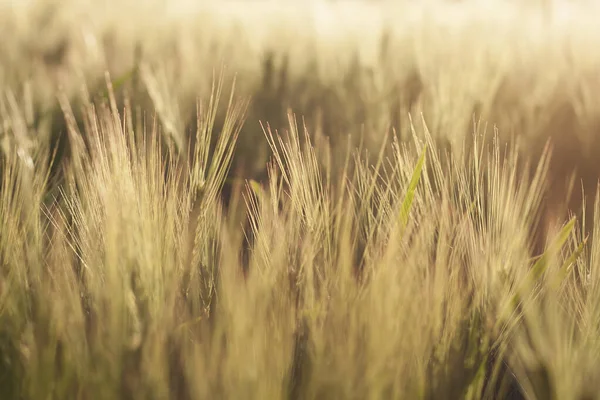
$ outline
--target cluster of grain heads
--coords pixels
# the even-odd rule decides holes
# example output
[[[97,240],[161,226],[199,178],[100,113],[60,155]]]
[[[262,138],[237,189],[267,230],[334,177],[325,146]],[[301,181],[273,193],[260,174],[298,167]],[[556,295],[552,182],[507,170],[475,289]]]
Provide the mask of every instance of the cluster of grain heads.
[[[578,227],[573,219],[565,225],[545,251],[535,262],[527,277],[522,282],[522,291],[517,292],[509,309],[518,309],[513,305],[518,304],[520,323],[511,334],[509,363],[514,371],[527,399],[597,399],[598,388],[597,378],[600,365],[598,361],[599,350],[598,337],[598,245],[597,240],[600,206],[596,199],[593,215],[594,226],[591,237],[587,236],[585,227]]]
[[[18,107],[1,106],[3,120],[0,193],[0,381],[9,391],[9,398],[179,398],[419,398],[499,398],[511,392],[530,398],[584,398],[595,386],[593,377],[598,368],[597,324],[600,316],[597,231],[589,240],[574,218],[551,236],[542,254],[533,254],[532,227],[537,226],[549,162],[548,152],[533,166],[522,160],[515,147],[503,147],[477,130],[469,147],[460,153],[444,152],[423,123],[410,125],[414,144],[385,143],[375,161],[360,148],[347,152],[341,171],[333,170],[331,150],[323,137],[317,140],[289,113],[289,129],[283,134],[264,124],[264,134],[273,156],[265,183],[250,181],[235,203],[245,207],[246,227],[239,226],[238,208],[222,206],[221,196],[248,103],[229,97],[225,122],[215,136],[215,122],[225,82],[217,79],[207,102],[198,102],[196,135],[171,147],[173,130],[163,130],[166,116],[151,123],[135,117],[128,101],[120,110],[108,79],[108,102],[84,102],[81,122],[77,121],[67,99],[61,98],[72,153],[61,164],[64,180],[48,182],[49,151],[38,145],[25,154],[18,141],[25,136]]]
[[[16,397],[22,391],[25,384],[23,377],[28,366],[25,362],[32,354],[32,348],[24,345],[20,338],[26,335],[33,345],[46,341],[44,334],[51,322],[48,316],[47,292],[44,286],[44,250],[47,238],[45,237],[46,225],[43,220],[41,206],[44,202],[49,173],[47,161],[50,155],[46,147],[36,142],[45,132],[32,132],[29,128],[30,117],[26,107],[19,103],[13,93],[5,92],[0,99],[0,180],[0,335],[2,339],[0,345],[0,384],[6,391],[8,395]],[[37,328],[33,323],[34,319],[40,323]]]
[[[131,106],[118,111],[113,92],[109,89],[110,103],[84,104],[82,130],[78,124],[67,100],[61,97],[71,150],[70,158],[63,160],[64,181],[47,185],[49,152],[31,155],[21,147],[25,133],[17,112],[6,115],[7,106],[3,101],[3,150],[1,156],[0,214],[3,224],[0,236],[0,309],[2,345],[1,379],[11,398],[74,397],[115,398],[119,397],[164,398],[177,386],[179,357],[172,358],[172,352],[183,352],[176,327],[205,315],[214,292],[221,216],[217,193],[223,185],[245,106],[231,98],[226,123],[218,138],[216,149],[211,149],[212,119],[203,123],[195,142],[197,156],[185,167],[175,153],[163,150],[161,132],[156,123],[149,129],[143,124],[134,125]],[[218,105],[220,85],[210,103],[209,117]]]

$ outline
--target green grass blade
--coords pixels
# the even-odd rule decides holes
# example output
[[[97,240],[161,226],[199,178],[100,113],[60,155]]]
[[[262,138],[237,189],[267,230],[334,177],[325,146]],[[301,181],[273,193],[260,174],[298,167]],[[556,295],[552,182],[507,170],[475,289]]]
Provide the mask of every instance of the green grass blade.
[[[582,241],[581,241],[577,247],[565,261],[559,269],[558,274],[555,278],[552,283],[554,288],[558,287],[568,276],[572,268],[571,267],[577,260],[581,255],[587,243],[588,238],[587,237]]]
[[[557,252],[565,245],[575,226],[576,218],[572,218],[561,230],[557,236],[542,255],[536,261],[520,287],[512,297],[505,312],[501,314],[498,323],[501,324],[505,323],[507,318],[517,310],[523,301],[523,295],[532,289],[536,281],[541,278],[548,267],[549,263],[549,259],[552,254]],[[577,259],[583,250],[584,241],[571,255],[565,262],[561,268],[565,270]]]
[[[425,162],[427,148],[426,144],[422,153],[417,163],[413,172],[409,186],[401,207],[400,214],[400,221],[403,228],[407,225],[409,216],[417,186],[421,178],[423,166]]]
[[[530,272],[530,281],[534,281],[540,278],[546,270],[548,266],[548,261],[551,253],[555,253],[561,249],[567,241],[573,230],[575,225],[576,219],[572,218],[561,230],[559,234],[556,239],[552,242],[548,248],[542,255],[535,263],[532,268]]]

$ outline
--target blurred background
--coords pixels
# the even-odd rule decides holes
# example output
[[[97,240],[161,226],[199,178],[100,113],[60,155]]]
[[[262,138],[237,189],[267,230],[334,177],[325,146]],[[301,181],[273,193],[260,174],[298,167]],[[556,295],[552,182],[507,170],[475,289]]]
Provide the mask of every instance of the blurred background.
[[[454,155],[465,150],[474,131],[497,132],[504,141],[519,141],[523,152],[536,159],[549,139],[553,149],[548,215],[566,212],[565,201],[575,213],[582,203],[581,185],[591,197],[600,174],[600,104],[600,31],[597,24],[600,6],[590,1],[305,1],[146,1],[25,0],[0,2],[0,87],[3,91],[0,115],[6,133],[17,121],[28,128],[15,138],[0,133],[2,147],[30,147],[41,141],[51,141],[61,148],[59,157],[68,154],[63,115],[56,94],[66,95],[75,106],[86,89],[94,99],[106,93],[106,70],[120,99],[126,93],[141,110],[156,112],[166,133],[182,143],[194,129],[197,99],[207,97],[214,78],[224,68],[228,84],[236,77],[236,93],[251,99],[251,107],[237,147],[232,173],[243,178],[263,179],[269,154],[260,122],[276,129],[286,129],[288,109],[302,119],[312,136],[342,150],[333,154],[344,154],[349,139],[376,155],[384,138],[393,132],[404,140],[410,135],[409,115],[418,122],[423,118],[434,137]]]

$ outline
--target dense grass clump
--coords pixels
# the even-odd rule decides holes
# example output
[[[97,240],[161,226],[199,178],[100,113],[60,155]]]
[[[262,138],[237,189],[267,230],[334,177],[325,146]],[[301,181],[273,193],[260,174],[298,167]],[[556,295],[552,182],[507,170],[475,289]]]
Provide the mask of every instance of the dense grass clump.
[[[532,170],[513,147],[502,149],[495,138],[488,146],[485,132],[474,132],[472,149],[457,158],[439,149],[423,121],[414,124],[412,147],[393,140],[374,165],[365,160],[360,149],[348,151],[344,169],[333,175],[327,143],[316,146],[291,113],[285,135],[265,126],[265,137],[274,154],[264,185],[252,180],[223,203],[221,193],[247,105],[231,96],[222,129],[214,139],[211,133],[223,86],[218,80],[206,107],[198,106],[198,129],[185,154],[155,124],[134,116],[130,104],[119,110],[111,89],[108,102],[85,105],[82,132],[68,105],[64,107],[72,153],[60,166],[60,180],[48,180],[51,151],[4,151],[0,211],[3,223],[0,251],[2,266],[2,381],[11,398],[240,398],[441,398],[495,398],[504,395],[544,398],[594,394],[597,343],[596,242],[580,236],[584,229],[574,219],[550,235],[542,254],[532,253],[548,164],[548,155]],[[13,128],[8,137],[20,136]]]
[[[199,6],[154,2],[142,7],[124,0],[118,9],[74,1],[0,4],[0,22],[15,32],[15,42],[0,43],[0,364],[0,392],[3,399],[525,399],[596,399],[600,390],[600,199],[597,195],[598,109],[593,93],[600,60],[589,50],[598,39],[555,11],[570,11],[584,28],[588,20],[581,10],[545,3],[515,12],[510,5],[494,4],[495,13],[476,3],[389,6],[346,5],[362,15],[317,2],[312,9],[269,4],[240,5],[232,12],[215,3]],[[355,24],[355,30],[327,23],[329,12]],[[401,10],[406,25],[385,24],[385,15]]]

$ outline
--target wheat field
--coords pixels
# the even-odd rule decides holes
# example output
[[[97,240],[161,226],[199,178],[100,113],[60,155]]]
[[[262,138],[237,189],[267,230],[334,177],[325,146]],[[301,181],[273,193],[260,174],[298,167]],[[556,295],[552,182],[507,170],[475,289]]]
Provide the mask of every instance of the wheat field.
[[[543,0],[313,1],[7,0],[0,2],[0,222],[0,399],[528,399],[600,399],[600,201],[597,186],[600,170],[600,66],[600,7],[591,1]]]

